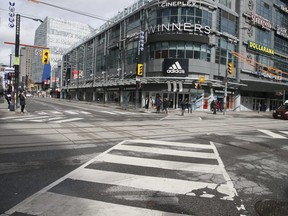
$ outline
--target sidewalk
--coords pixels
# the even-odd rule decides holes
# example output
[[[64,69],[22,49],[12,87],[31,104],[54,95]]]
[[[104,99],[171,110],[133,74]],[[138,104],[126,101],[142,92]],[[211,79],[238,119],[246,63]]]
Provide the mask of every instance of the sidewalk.
[[[210,111],[194,111],[190,113],[186,110],[184,114],[184,116],[181,116],[181,110],[182,109],[179,108],[175,109],[169,109],[168,111],[168,115],[183,117],[187,118],[192,117],[199,117],[203,119],[213,119],[236,118],[272,118],[272,112],[261,112],[259,113],[255,111],[229,111],[231,110],[226,111],[225,115],[221,112],[217,112],[217,114],[214,114]],[[136,111],[135,107],[133,106],[127,106],[123,107],[116,104],[103,104],[94,102],[80,101],[68,101],[64,99],[48,98],[36,98],[38,99],[46,101],[53,100],[60,102],[66,103],[85,104],[92,106],[94,105],[106,107],[112,107],[116,109],[128,110],[132,111]],[[6,100],[2,98],[0,98],[0,116],[2,116],[21,115],[20,108],[20,107],[16,108],[15,111],[10,111],[8,110],[8,106]],[[138,108],[137,111],[142,112],[149,113],[157,115],[165,116],[167,115],[163,112],[157,114],[155,109],[149,109],[147,110],[143,108]]]

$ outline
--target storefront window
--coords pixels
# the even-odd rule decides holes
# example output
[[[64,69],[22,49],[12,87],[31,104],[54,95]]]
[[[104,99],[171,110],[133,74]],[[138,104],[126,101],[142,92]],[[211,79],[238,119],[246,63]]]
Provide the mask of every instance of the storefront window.
[[[233,15],[228,13],[228,12],[221,9],[218,9],[218,27],[217,27],[220,32],[226,32],[232,35],[236,35],[237,18]]]
[[[229,42],[223,39],[219,39],[218,42],[218,46],[216,52],[215,63],[219,63],[225,65],[227,64],[227,60],[228,62],[233,61],[232,53],[228,51],[230,50],[235,51],[236,47],[235,44]],[[227,53],[228,54],[228,61],[227,59]],[[220,59],[220,63],[219,61]]]
[[[288,53],[288,41],[282,38],[275,36],[275,40],[274,44],[275,42],[274,46],[275,50],[285,55]]]
[[[158,42],[160,43],[155,43],[150,45],[150,59],[157,58],[187,58],[202,59],[202,60],[210,62],[211,55],[211,51],[210,47],[206,44],[195,43],[191,42]]]
[[[170,45],[169,48],[169,58],[176,58],[177,57],[176,54],[177,47],[176,46],[176,42],[170,42],[169,45]]]
[[[258,29],[256,29],[256,31],[257,43],[258,43],[265,46],[270,47],[271,47],[271,32],[269,31]]]
[[[257,0],[257,5],[256,9],[257,14],[269,20],[273,19],[272,18],[272,6],[271,6],[263,0]]]
[[[288,18],[287,14],[283,12],[278,9],[276,9],[275,15],[276,26],[284,27],[284,28],[288,29]]]
[[[194,59],[200,59],[200,44],[194,44]]]
[[[178,22],[184,23],[188,22],[189,23],[196,24],[194,23],[205,25],[212,26],[212,13],[208,11],[193,7],[186,8],[182,7],[183,8],[169,8],[161,9],[157,11],[157,24],[180,23]]]
[[[226,6],[226,7],[231,8],[231,0],[219,0],[219,3]]]

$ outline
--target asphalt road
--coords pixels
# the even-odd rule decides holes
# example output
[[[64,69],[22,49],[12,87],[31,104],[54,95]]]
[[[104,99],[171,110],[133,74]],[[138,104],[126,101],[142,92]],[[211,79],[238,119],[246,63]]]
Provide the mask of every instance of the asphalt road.
[[[287,121],[277,120],[270,118],[240,118],[200,117],[195,114],[180,116],[176,113],[172,113],[168,116],[154,113],[142,113],[105,106],[100,106],[78,103],[55,101],[40,99],[27,99],[28,114],[9,114],[0,116],[0,195],[0,215],[17,215],[16,212],[26,215],[106,215],[197,215],[257,215],[253,207],[259,200],[270,199],[288,201],[287,181],[288,155],[287,141],[288,137]],[[283,215],[287,215],[285,207]]]

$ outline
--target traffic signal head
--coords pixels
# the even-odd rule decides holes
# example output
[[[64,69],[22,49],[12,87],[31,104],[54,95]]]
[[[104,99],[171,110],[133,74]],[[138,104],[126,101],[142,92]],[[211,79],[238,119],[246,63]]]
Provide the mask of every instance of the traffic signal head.
[[[145,36],[145,32],[144,31],[140,31],[139,36],[139,49],[140,51],[144,51]]]
[[[42,63],[44,64],[48,64],[50,60],[50,50],[44,49],[42,52]]]
[[[143,76],[143,64],[137,64],[137,76]]]
[[[228,66],[227,71],[228,75],[232,75],[233,73],[233,62],[228,62]]]

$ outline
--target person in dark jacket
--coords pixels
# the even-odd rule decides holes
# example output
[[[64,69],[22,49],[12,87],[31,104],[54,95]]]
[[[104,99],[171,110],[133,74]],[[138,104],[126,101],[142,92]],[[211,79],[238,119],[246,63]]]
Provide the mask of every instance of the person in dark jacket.
[[[187,106],[185,100],[182,100],[180,103],[181,112],[181,116],[184,116],[184,113]]]
[[[215,113],[216,115],[217,105],[217,104],[215,100],[214,99],[211,103],[211,109],[214,115]]]
[[[5,94],[5,98],[8,104],[8,111],[10,108],[11,101],[12,97],[11,99],[11,94],[6,92]]]
[[[24,95],[22,91],[20,91],[19,97],[21,109],[21,113],[24,113],[25,106],[26,104],[26,100]]]
[[[164,110],[167,115],[168,113],[168,109],[170,102],[166,99],[168,98],[164,98],[163,105],[163,110]]]

